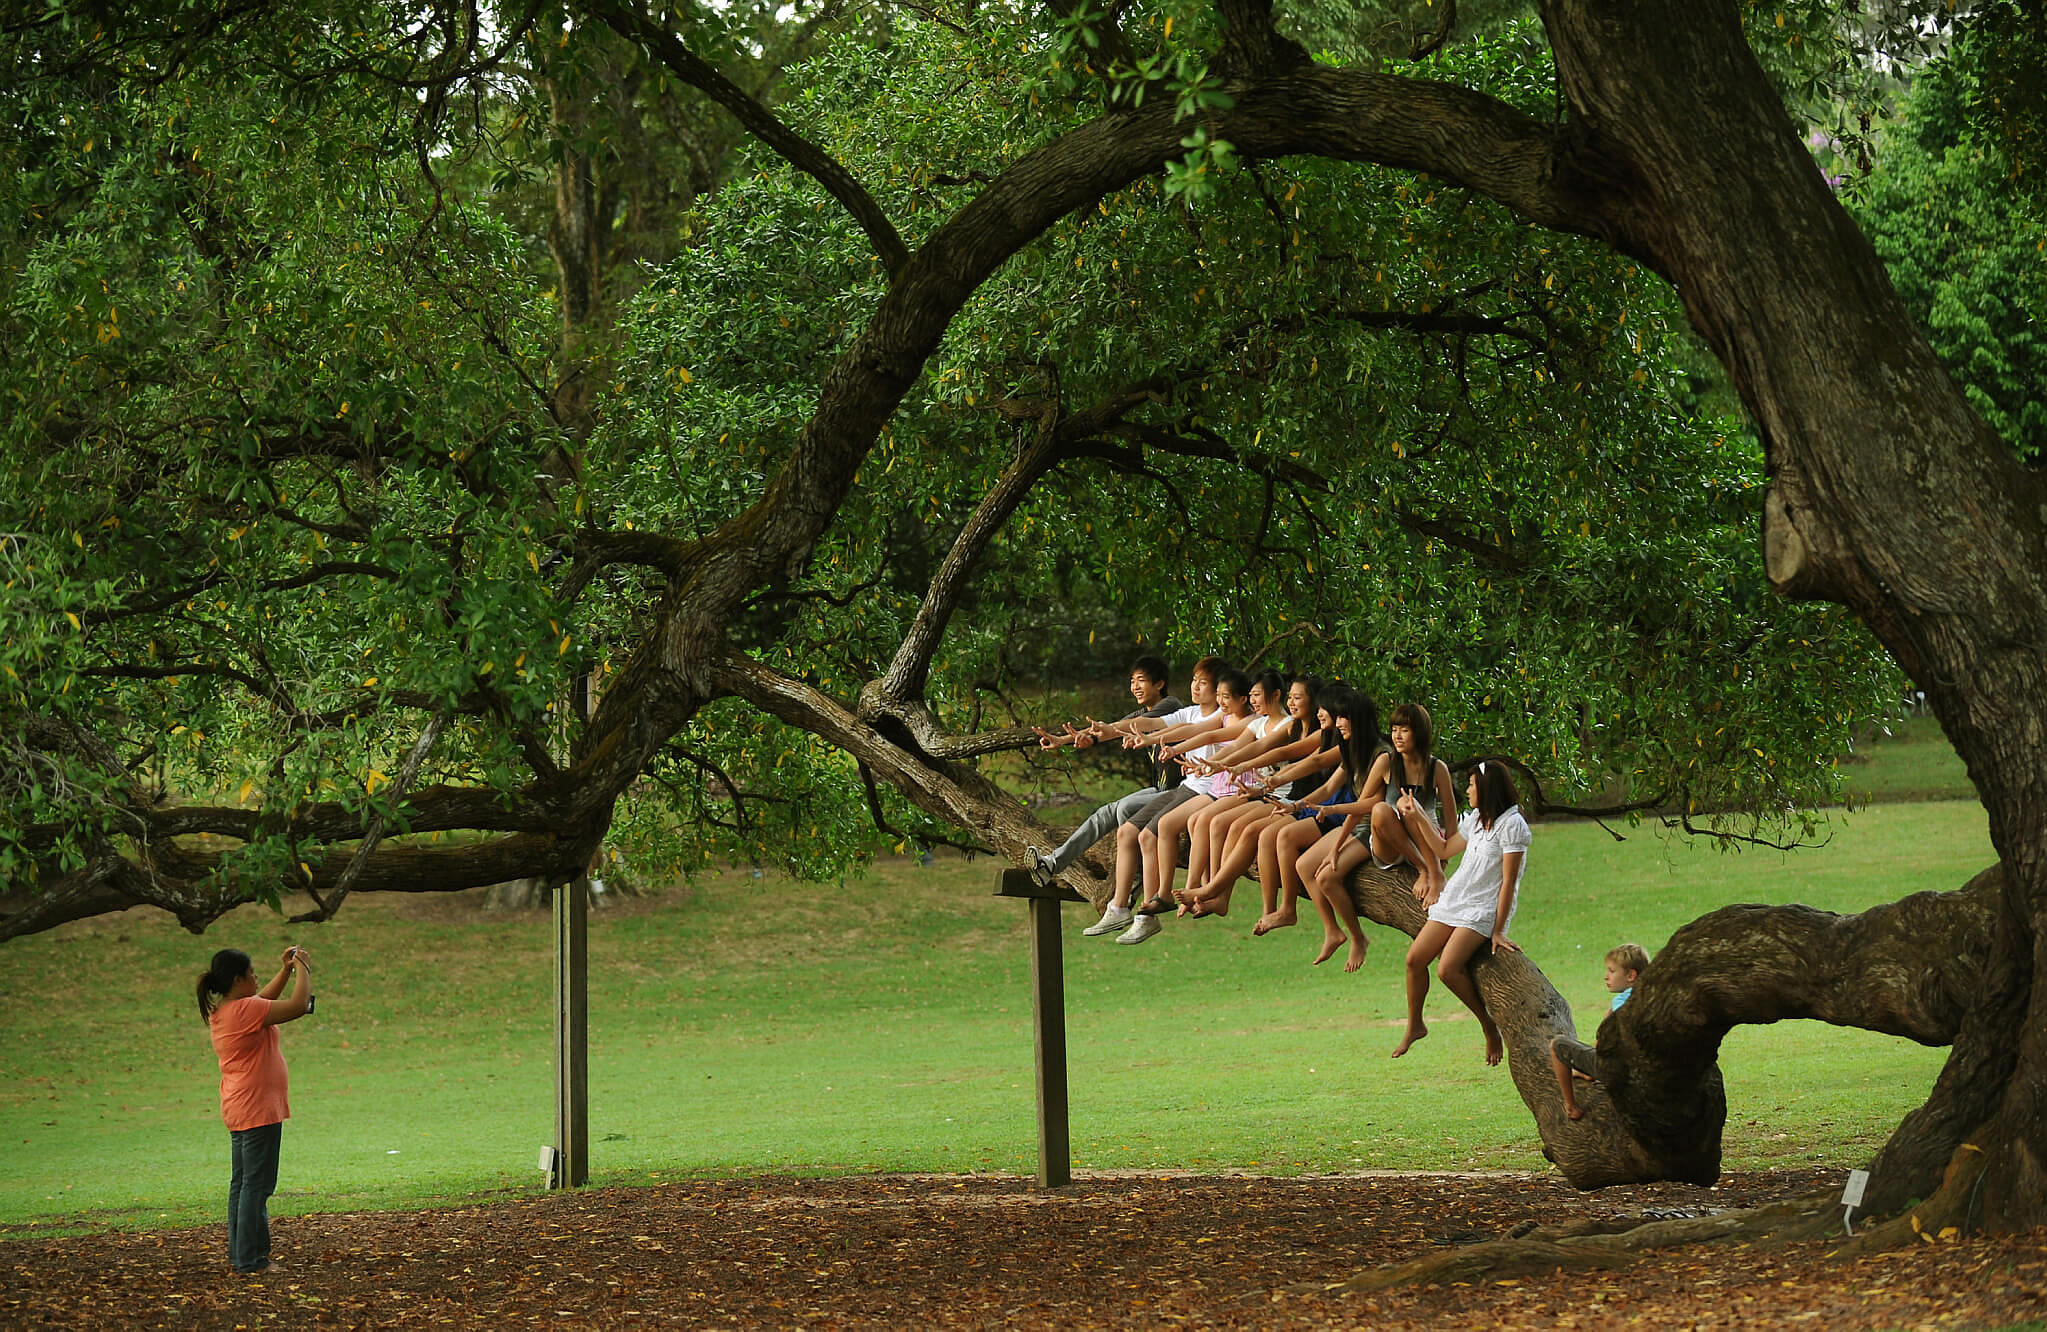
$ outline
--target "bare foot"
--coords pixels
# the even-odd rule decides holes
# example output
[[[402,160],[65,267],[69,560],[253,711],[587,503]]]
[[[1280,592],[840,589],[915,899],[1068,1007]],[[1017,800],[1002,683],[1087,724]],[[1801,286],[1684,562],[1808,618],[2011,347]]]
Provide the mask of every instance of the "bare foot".
[[[1199,900],[1197,893],[1191,888],[1176,888],[1172,890],[1172,895],[1177,904],[1176,917],[1185,917],[1195,910]]]
[[[1411,890],[1416,899],[1426,904],[1428,895],[1428,884],[1426,875],[1418,874]]]
[[[1582,1120],[1584,1116],[1584,1110],[1573,1100],[1566,1104],[1567,1116],[1574,1121]]]
[[[1398,1058],[1402,1056],[1418,1041],[1424,1038],[1429,1034],[1426,1026],[1422,1024],[1412,1024],[1408,1028],[1403,1038],[1392,1054],[1391,1058]]]
[[[1340,933],[1332,937],[1326,935],[1320,951],[1313,961],[1312,965],[1319,965],[1333,955],[1345,942],[1345,937]]]
[[[1345,973],[1353,973],[1360,969],[1364,962],[1370,945],[1369,939],[1361,933],[1351,945],[1345,966]]]
[[[1253,928],[1254,936],[1263,935],[1279,928],[1291,927],[1298,922],[1294,913],[1276,911],[1263,914]]]
[[[1195,899],[1188,914],[1193,918],[1197,919],[1207,916],[1224,916],[1228,914],[1229,904],[1234,885],[1209,893],[1205,893]]]
[[[1503,1042],[1500,1030],[1495,1023],[1488,1021],[1484,1024],[1486,1039],[1486,1062],[1488,1066],[1497,1066],[1502,1060],[1504,1056]]]

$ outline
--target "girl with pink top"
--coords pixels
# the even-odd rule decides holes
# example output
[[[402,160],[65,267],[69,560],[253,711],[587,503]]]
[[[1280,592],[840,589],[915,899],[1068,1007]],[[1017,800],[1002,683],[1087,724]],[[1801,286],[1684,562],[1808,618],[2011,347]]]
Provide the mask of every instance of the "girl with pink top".
[[[198,978],[197,1001],[203,1019],[207,1022],[220,1066],[222,1116],[231,1136],[231,1172],[228,1202],[228,1245],[231,1264],[237,1273],[258,1274],[278,1265],[271,1260],[267,1202],[275,1187],[283,1120],[289,1117],[286,1068],[276,1027],[312,1010],[309,958],[302,948],[286,948],[281,969],[267,985],[259,986],[250,956],[240,950],[224,949],[214,955],[208,970]],[[297,972],[292,996],[280,999],[286,980]]]

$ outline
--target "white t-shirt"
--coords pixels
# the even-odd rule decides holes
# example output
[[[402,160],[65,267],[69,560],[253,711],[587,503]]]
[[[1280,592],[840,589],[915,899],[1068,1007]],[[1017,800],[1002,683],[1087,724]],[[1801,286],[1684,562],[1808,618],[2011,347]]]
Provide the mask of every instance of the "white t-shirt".
[[[1288,720],[1284,717],[1276,719],[1269,713],[1260,713],[1251,722],[1250,734],[1256,738],[1263,739],[1267,737],[1276,723],[1282,725]],[[1266,764],[1255,770],[1261,778],[1267,778],[1280,769],[1278,764]]]
[[[1428,912],[1428,919],[1493,936],[1502,878],[1502,859],[1507,852],[1524,852],[1523,875],[1526,867],[1525,854],[1533,840],[1531,831],[1517,804],[1502,813],[1489,828],[1482,827],[1477,809],[1467,809],[1458,826],[1467,843],[1460,863],[1447,882],[1440,898]],[[1514,903],[1502,928],[1507,928],[1522,896],[1518,883]]]
[[[1211,797],[1216,775],[1204,774],[1200,775],[1190,774],[1183,779],[1183,785],[1198,795]],[[1216,741],[1188,751],[1187,757],[1207,759],[1234,741],[1226,742]],[[1212,720],[1218,710],[1213,710],[1205,715]]]

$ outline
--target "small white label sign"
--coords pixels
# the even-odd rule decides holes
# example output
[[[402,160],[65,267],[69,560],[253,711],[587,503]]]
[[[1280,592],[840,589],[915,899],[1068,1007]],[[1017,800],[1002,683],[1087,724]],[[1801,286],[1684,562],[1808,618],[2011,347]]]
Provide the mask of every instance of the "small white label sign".
[[[1843,1205],[1847,1207],[1860,1207],[1863,1201],[1866,1188],[1870,1177],[1868,1172],[1863,1170],[1854,1170],[1849,1173],[1841,1199]]]

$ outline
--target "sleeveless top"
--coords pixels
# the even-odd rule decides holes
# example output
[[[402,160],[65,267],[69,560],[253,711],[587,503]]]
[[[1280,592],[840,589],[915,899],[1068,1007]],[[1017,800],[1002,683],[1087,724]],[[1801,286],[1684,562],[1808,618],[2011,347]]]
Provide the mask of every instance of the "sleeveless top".
[[[1390,756],[1388,788],[1385,800],[1395,805],[1402,795],[1412,794],[1423,811],[1433,820],[1438,816],[1438,790],[1433,778],[1437,760],[1431,755],[1428,760],[1426,777],[1421,783],[1410,783],[1405,780],[1408,774],[1407,765],[1403,757],[1395,750],[1387,750]]]

